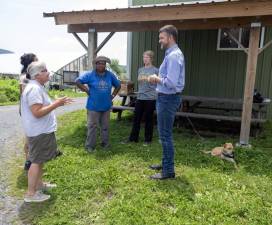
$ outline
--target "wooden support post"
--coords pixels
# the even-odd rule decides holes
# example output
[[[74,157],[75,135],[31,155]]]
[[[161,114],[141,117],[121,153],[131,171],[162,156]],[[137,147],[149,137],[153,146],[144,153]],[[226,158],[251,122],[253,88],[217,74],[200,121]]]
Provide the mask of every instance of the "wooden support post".
[[[94,29],[90,29],[88,33],[88,68],[89,70],[93,69],[93,60],[96,56],[95,49],[96,51],[97,45],[97,33]]]
[[[77,33],[74,32],[72,33],[73,35],[78,41],[85,50],[88,51],[88,48],[82,40],[77,34]]]
[[[114,34],[116,32],[111,32],[102,42],[97,48],[95,51],[96,55],[103,47],[110,39]]]
[[[251,24],[250,35],[249,46],[247,64],[246,79],[245,77],[244,95],[243,108],[241,125],[240,136],[240,145],[243,146],[248,146],[249,144],[250,129],[252,112],[253,99],[253,95],[256,75],[257,65],[259,46],[260,35],[261,25],[260,23],[253,23]]]

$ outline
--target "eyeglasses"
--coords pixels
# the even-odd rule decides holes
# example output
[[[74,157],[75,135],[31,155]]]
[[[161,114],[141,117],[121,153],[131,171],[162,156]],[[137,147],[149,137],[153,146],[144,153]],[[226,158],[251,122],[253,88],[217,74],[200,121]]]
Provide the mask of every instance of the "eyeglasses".
[[[40,72],[49,72],[47,71],[49,70],[45,69]]]

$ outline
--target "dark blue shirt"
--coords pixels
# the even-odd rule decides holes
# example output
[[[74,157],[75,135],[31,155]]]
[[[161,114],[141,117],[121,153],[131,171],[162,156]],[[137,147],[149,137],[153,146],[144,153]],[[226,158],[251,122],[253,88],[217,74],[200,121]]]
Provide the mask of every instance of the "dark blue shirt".
[[[111,72],[107,70],[105,71],[104,75],[98,75],[94,69],[93,71],[84,73],[77,78],[76,81],[82,84],[87,84],[89,88],[89,96],[87,102],[86,108],[89,110],[94,111],[107,111],[111,108],[112,104],[111,93],[112,87],[116,88],[120,87],[120,82],[115,75]]]

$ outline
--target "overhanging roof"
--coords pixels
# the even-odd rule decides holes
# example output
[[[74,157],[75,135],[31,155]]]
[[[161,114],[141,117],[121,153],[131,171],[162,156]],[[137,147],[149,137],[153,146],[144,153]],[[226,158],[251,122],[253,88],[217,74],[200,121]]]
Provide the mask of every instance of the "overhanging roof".
[[[0,49],[0,54],[12,54],[13,52],[8,50],[2,49]]]
[[[241,27],[248,26],[253,22],[259,22],[266,26],[272,26],[272,0],[248,0],[232,1],[219,2],[213,2],[180,4],[156,6],[138,7],[114,9],[79,11],[44,13],[44,17],[54,17],[56,25],[68,25],[68,32],[88,32],[90,29],[94,29],[99,32],[122,31],[135,31],[158,30],[158,28],[166,24],[173,24],[179,29],[214,29],[226,27]]]

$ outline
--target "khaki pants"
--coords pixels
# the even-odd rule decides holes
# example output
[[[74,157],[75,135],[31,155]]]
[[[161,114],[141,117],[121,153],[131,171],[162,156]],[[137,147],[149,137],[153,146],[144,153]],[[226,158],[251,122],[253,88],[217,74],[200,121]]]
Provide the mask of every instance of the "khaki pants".
[[[95,148],[96,142],[97,132],[97,130],[100,126],[101,145],[105,146],[109,144],[109,126],[110,114],[110,110],[108,111],[103,112],[89,111],[88,109],[87,114],[87,136],[85,144],[86,149],[87,148]]]

